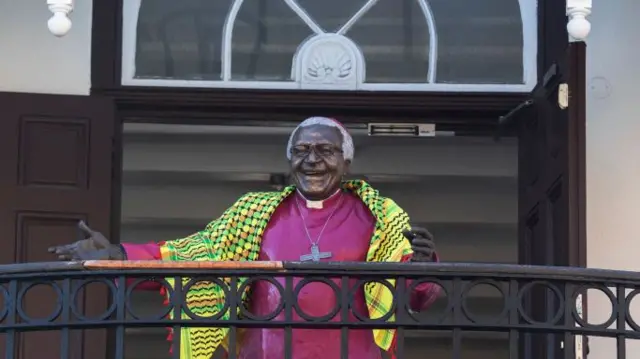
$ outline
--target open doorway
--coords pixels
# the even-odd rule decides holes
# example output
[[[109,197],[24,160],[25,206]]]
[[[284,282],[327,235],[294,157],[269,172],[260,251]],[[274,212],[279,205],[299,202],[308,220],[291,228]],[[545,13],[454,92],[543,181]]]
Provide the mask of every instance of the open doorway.
[[[518,263],[518,189],[517,176],[518,146],[516,138],[503,138],[499,143],[488,137],[457,137],[453,135],[431,138],[391,137],[369,137],[365,127],[353,126],[350,130],[356,146],[356,154],[352,169],[352,176],[365,179],[387,197],[392,198],[407,211],[414,223],[423,225],[433,231],[442,261],[455,262]],[[286,144],[295,122],[274,127],[165,125],[155,124],[125,124],[123,140],[123,172],[120,241],[142,243],[183,237],[200,229],[246,192],[275,190],[279,183],[273,179],[287,173]],[[127,329],[127,359],[169,359],[166,329],[144,329]],[[417,358],[426,353],[432,358],[451,358],[451,332],[408,332],[406,344],[407,358]],[[508,358],[508,337],[496,333],[464,333],[462,350],[464,358]],[[474,314],[497,314],[502,306],[500,294],[495,290],[480,286],[472,290],[469,308]],[[134,305],[140,314],[159,314],[163,299],[156,293],[137,293]],[[446,304],[446,298],[442,298],[426,314],[441,312]]]

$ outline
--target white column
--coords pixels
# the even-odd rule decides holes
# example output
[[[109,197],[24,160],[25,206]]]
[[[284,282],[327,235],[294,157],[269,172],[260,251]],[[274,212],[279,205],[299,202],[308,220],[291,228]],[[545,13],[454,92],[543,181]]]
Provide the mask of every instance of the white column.
[[[569,19],[567,25],[567,29],[572,41],[585,41],[591,29],[591,24],[586,18],[591,14],[592,0],[566,0],[566,13]]]
[[[49,9],[54,15],[48,20],[48,27],[51,33],[56,36],[61,37],[67,34],[70,30],[72,26],[72,23],[68,16],[73,10],[73,0],[47,0],[47,4]]]

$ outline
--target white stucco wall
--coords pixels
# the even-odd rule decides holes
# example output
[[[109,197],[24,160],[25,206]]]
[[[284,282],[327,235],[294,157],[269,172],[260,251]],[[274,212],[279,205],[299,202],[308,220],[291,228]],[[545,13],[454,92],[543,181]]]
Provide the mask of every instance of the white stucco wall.
[[[0,91],[88,95],[90,87],[91,14],[92,0],[75,1],[75,9],[72,15],[73,25],[71,32],[63,38],[57,38],[49,33],[46,22],[51,15],[44,0],[0,0]]]
[[[640,213],[640,142],[638,138],[640,131],[640,107],[638,103],[640,74],[638,70],[640,25],[636,17],[640,12],[640,1],[634,0],[595,1],[591,19],[593,26],[588,41],[587,73],[591,84],[587,94],[587,194],[588,266],[640,271],[638,256],[640,245],[637,232],[638,217]],[[604,359],[615,358],[615,339],[591,339],[591,359]],[[589,299],[589,315],[594,318],[593,322],[601,322],[609,315],[611,307],[599,295]],[[627,358],[640,358],[640,345],[635,341],[627,341]],[[632,314],[640,315],[637,304],[632,307]]]

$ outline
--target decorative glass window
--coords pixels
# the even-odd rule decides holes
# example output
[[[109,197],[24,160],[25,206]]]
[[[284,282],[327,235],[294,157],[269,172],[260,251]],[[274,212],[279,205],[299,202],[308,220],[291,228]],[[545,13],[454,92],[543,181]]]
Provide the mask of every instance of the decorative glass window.
[[[124,85],[288,89],[428,91],[525,92],[534,87],[536,80],[537,32],[537,0],[179,0],[125,0],[123,12],[123,46],[122,81]]]

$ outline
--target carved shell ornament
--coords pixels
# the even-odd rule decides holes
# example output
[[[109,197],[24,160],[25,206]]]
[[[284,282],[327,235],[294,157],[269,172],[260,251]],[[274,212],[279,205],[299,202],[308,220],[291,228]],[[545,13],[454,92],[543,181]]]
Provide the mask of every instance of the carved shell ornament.
[[[326,44],[316,47],[309,57],[306,71],[308,76],[315,81],[326,82],[332,82],[346,79],[352,74],[353,68],[353,63],[352,54],[343,47],[336,44]]]

